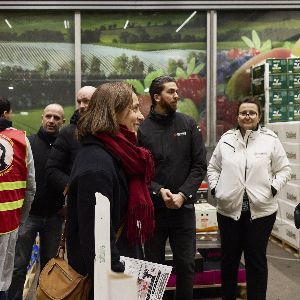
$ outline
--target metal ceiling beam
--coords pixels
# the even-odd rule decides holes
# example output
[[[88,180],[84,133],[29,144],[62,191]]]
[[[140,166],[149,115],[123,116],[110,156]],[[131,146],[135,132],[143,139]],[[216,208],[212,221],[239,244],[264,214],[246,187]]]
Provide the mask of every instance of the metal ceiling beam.
[[[172,1],[129,1],[123,0],[125,1],[1,1],[0,10],[6,10],[10,9],[17,10],[32,9],[70,10],[92,10],[96,9],[109,10],[151,10],[155,9],[168,10],[190,10],[188,9],[206,10],[210,9],[215,10],[224,10],[253,9],[257,10],[276,9],[300,9],[300,1],[294,1],[288,0],[280,1],[276,0],[270,1],[237,1],[233,0],[219,1]]]

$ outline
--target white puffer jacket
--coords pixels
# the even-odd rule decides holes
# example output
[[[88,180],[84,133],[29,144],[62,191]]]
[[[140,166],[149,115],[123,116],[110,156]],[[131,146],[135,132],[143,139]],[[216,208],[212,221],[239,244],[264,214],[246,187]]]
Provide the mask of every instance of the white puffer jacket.
[[[278,193],[290,178],[291,171],[287,157],[282,145],[275,133],[264,127],[259,127],[257,131],[248,130],[243,138],[239,129],[229,130],[222,136],[212,155],[208,168],[207,174],[210,188],[214,190],[217,201],[217,209],[220,214],[230,217],[236,220],[240,219],[244,190],[246,189],[249,198],[251,218],[254,219],[272,214],[278,209],[278,204],[276,198],[272,196],[271,185],[275,188]]]

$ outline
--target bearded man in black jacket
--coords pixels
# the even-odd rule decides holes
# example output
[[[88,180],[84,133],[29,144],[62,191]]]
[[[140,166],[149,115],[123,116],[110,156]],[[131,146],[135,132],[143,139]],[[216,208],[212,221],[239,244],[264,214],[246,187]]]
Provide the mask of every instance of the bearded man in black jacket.
[[[78,152],[80,148],[80,145],[75,136],[75,132],[76,126],[81,114],[87,109],[90,100],[96,88],[91,86],[84,86],[78,91],[76,100],[77,102],[77,109],[74,113],[70,120],[70,124],[62,129],[59,133],[57,138],[50,153],[48,161],[46,166],[47,172],[47,178],[51,183],[57,190],[59,192],[63,194],[66,187],[68,183],[73,163]]]
[[[63,195],[57,192],[45,179],[45,167],[48,156],[54,142],[61,127],[65,123],[64,115],[64,111],[62,106],[58,104],[49,104],[44,110],[42,117],[42,125],[37,133],[29,137],[30,142],[33,154],[35,170],[36,192],[28,218],[25,223],[20,226],[16,247],[13,276],[11,285],[8,294],[10,300],[22,299],[23,289],[27,271],[26,268],[29,263],[33,246],[38,232],[40,240],[40,265],[42,269],[49,260],[56,255],[59,244],[62,228],[63,219],[61,212],[64,203],[64,199]]]
[[[168,237],[173,254],[173,259],[176,269],[176,300],[193,300],[193,282],[195,263],[195,236],[196,232],[195,223],[195,210],[193,204],[196,200],[196,193],[207,172],[206,152],[199,127],[192,118],[176,111],[179,98],[177,85],[173,77],[161,76],[152,81],[149,91],[152,99],[152,107],[149,115],[141,125],[138,132],[138,140],[140,145],[150,150],[155,158],[155,174],[149,189],[155,209],[155,222],[156,226],[154,235],[145,245],[145,259],[157,263],[165,263],[165,247]]]

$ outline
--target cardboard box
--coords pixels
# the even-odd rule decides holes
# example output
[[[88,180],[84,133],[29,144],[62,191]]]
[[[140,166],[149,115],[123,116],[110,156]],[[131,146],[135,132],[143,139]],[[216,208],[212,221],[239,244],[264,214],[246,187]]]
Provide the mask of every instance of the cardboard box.
[[[269,75],[269,86],[271,90],[274,89],[287,89],[288,83],[287,79],[287,75],[285,74],[273,74]],[[300,81],[299,83],[299,88],[300,86]],[[295,88],[297,88],[296,86]]]
[[[294,74],[288,74],[287,77],[287,87],[290,89],[300,89],[300,73],[296,74],[292,73]]]
[[[285,141],[290,142],[300,142],[300,122],[294,121],[290,122],[288,122],[284,124],[285,125],[281,127]]]
[[[299,202],[300,204],[300,180],[291,180],[293,181],[289,181],[282,189],[280,196],[281,199],[284,200],[294,206],[296,206]]]
[[[283,229],[282,222],[281,218],[277,217],[276,218],[275,222],[273,226],[272,233],[273,234],[277,237],[282,238],[284,234]]]
[[[196,230],[202,230],[206,228],[215,227],[219,226],[218,225],[217,220],[216,207],[213,206],[208,203],[197,203],[199,204],[195,204],[196,222]]]
[[[257,100],[259,101],[262,107],[263,108],[264,108],[265,102],[265,94],[259,94],[261,95],[256,95]]]
[[[260,65],[255,67],[251,67],[251,78],[254,79],[260,78],[260,79],[264,77],[265,69],[265,65],[263,64],[264,65]]]
[[[296,143],[284,142],[282,144],[286,152],[288,158],[291,163],[294,163],[299,164],[300,162],[300,143]]]
[[[290,165],[292,171],[290,172],[292,172],[291,177],[292,180],[300,180],[300,164],[296,164],[292,163]]]
[[[284,106],[288,104],[288,90],[286,89],[282,90],[270,90],[269,93],[269,103],[273,105],[282,105]]]
[[[267,63],[269,64],[269,74],[278,74],[287,73],[287,60],[285,59],[267,59],[266,62]]]
[[[288,111],[289,107],[288,106],[272,105],[270,102],[269,107],[269,121],[270,123],[277,122],[286,122],[288,119]]]
[[[200,186],[197,192],[196,197],[197,198],[196,203],[207,202],[208,198],[208,183],[204,181],[203,181]]]
[[[256,78],[258,79],[253,79],[252,82],[251,87],[251,91],[253,95],[259,95],[264,93],[264,79],[262,78]]]
[[[300,121],[300,105],[296,104],[298,105],[289,105],[288,112],[288,120],[291,121]]]
[[[298,104],[299,106],[300,102],[300,90],[298,89],[296,90],[288,90],[288,103],[291,104]]]
[[[292,204],[282,199],[278,199],[279,210],[278,211],[278,217],[279,217],[284,221],[288,222],[289,224],[294,225],[294,210],[296,206],[296,204]]]
[[[287,72],[290,73],[300,73],[300,58],[288,58],[287,63]]]
[[[290,223],[283,221],[284,225],[283,226],[283,239],[289,243],[297,249],[299,249],[300,247],[300,230],[295,228],[295,226],[290,224]]]
[[[288,123],[284,122],[276,122],[274,123],[268,123],[267,122],[266,127],[274,132],[278,137],[281,142],[286,141],[285,135],[284,132],[284,125]]]

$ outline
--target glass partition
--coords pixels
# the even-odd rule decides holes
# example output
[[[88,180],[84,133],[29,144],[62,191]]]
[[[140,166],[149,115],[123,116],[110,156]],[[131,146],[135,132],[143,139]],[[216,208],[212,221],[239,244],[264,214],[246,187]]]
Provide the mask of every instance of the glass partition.
[[[6,96],[11,102],[14,114],[13,121],[13,126],[17,128],[26,130],[28,134],[35,133],[41,124],[41,116],[43,107],[50,103],[56,102],[64,106],[67,118],[74,109],[74,92],[75,88],[74,77],[74,17],[72,12],[50,12],[44,11],[24,12],[12,12],[0,11],[0,92],[2,96]]]
[[[167,12],[163,11],[151,12],[126,11],[114,12],[82,12],[81,19],[81,38],[82,46],[81,51],[82,85],[91,85],[96,86],[103,82],[111,80],[126,80],[133,84],[142,104],[142,113],[146,116],[149,112],[151,101],[148,91],[149,85],[154,78],[165,73],[175,77],[178,86],[181,99],[178,105],[178,110],[193,117],[202,128],[204,138],[206,134],[206,12],[192,11],[177,12],[173,11]]]
[[[223,133],[236,125],[236,111],[238,101],[244,97],[250,94],[250,66],[261,64],[268,58],[286,58],[292,55],[300,56],[300,43],[299,39],[300,11],[245,11],[226,11],[218,12],[217,31],[217,97],[216,101],[217,111],[217,141]]]

